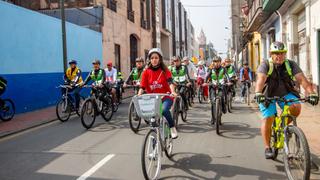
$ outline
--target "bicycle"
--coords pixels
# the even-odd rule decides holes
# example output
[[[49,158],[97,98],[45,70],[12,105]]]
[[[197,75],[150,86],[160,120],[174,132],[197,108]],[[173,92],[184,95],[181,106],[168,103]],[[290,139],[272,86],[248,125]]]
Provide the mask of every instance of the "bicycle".
[[[84,100],[84,97],[80,95],[80,98],[79,107],[77,110],[76,107],[75,102],[71,96],[72,93],[70,91],[73,87],[70,85],[60,85],[56,88],[60,88],[65,89],[64,94],[63,94],[61,99],[57,102],[56,107],[56,113],[57,117],[61,122],[65,122],[69,120],[70,117],[73,112],[76,112],[77,115],[80,116],[80,107]]]
[[[91,128],[93,125],[97,116],[100,115],[102,116],[104,120],[108,122],[112,118],[114,110],[114,104],[111,95],[107,93],[103,98],[105,99],[106,103],[99,99],[101,98],[104,93],[103,93],[101,88],[97,88],[97,86],[90,85],[86,85],[85,88],[91,88],[93,89],[90,96],[84,100],[81,110],[81,114],[80,114],[82,125],[87,129]]]
[[[141,118],[150,120],[150,129],[148,133],[147,133],[143,142],[141,154],[142,169],[143,173],[145,179],[156,179],[160,176],[161,166],[161,160],[163,156],[163,150],[168,158],[172,158],[173,142],[167,121],[162,115],[162,96],[168,96],[168,94],[146,94],[139,96],[134,96],[133,99],[138,116]]]
[[[290,114],[289,107],[288,103],[303,101],[307,103],[308,99],[302,98],[298,98],[286,100],[286,99],[278,97],[274,97],[272,98],[266,98],[266,102],[273,102],[271,101],[280,102],[284,102],[284,107],[279,117],[276,113],[275,115],[275,119],[272,126],[271,137],[270,144],[274,153],[274,157],[271,159],[275,160],[278,155],[278,151],[283,149],[283,160],[286,174],[289,180],[293,180],[298,179],[309,180],[310,176],[311,163],[309,146],[306,138],[303,132],[297,125],[296,117],[291,115]],[[302,171],[302,177],[295,177],[294,174],[295,170],[298,170]],[[291,144],[291,140],[294,141]],[[297,164],[295,167],[295,162]],[[292,124],[288,123],[292,122]],[[293,152],[290,151],[293,150]],[[301,163],[298,162],[301,161]]]
[[[204,88],[202,84],[200,85],[199,86],[197,90],[197,94],[198,100],[200,104],[205,101],[204,90]]]
[[[129,123],[131,130],[135,133],[137,133],[139,130],[141,123],[141,119],[137,114],[133,101],[133,99],[132,99],[129,105],[128,111],[128,115]],[[135,94],[138,94],[138,91],[140,87],[140,83],[139,81],[135,81],[134,80],[133,85],[127,85],[128,88],[134,88]],[[147,123],[145,124],[149,124],[149,121],[147,120],[143,120]]]
[[[3,121],[9,121],[14,117],[15,113],[15,106],[14,102],[10,99],[2,99],[2,100],[4,103],[2,107],[0,107],[0,119]]]
[[[187,121],[188,101],[187,97],[189,93],[189,91],[188,86],[184,84],[177,84],[176,91],[178,95],[177,98],[175,98],[173,109],[173,117],[175,121],[176,125],[178,124],[179,114],[181,115],[181,119],[185,122]],[[184,95],[185,99],[181,96]]]
[[[222,115],[222,106],[224,105],[222,102],[222,98],[225,98],[225,95],[224,82],[213,81],[212,83],[209,83],[210,91],[211,112],[211,124],[214,125],[215,125],[216,133],[218,136],[220,133],[220,125],[222,125],[221,119]]]
[[[226,98],[225,104],[227,108],[229,113],[233,113],[232,112],[233,105],[232,107],[233,99],[233,88],[234,84],[230,82],[228,83],[226,83],[226,96],[225,100]]]
[[[245,103],[247,103],[247,105],[250,105],[250,89],[249,84],[250,86],[251,82],[252,81],[247,80],[243,81],[244,85],[244,87],[245,97],[244,95],[245,99]]]

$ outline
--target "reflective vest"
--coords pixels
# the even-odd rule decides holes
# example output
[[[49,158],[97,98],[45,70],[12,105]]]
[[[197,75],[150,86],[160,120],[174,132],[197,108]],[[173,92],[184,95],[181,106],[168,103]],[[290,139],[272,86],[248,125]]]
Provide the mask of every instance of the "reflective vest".
[[[76,79],[78,71],[80,70],[77,66],[74,70],[73,72],[71,68],[69,68],[67,69],[66,74],[67,78],[71,81],[74,81]],[[83,81],[81,75],[80,76],[77,82],[74,83],[81,83]]]
[[[220,68],[219,73],[218,71],[218,75],[217,76],[216,69],[212,69],[211,72],[211,79],[212,81],[216,81],[219,80],[219,81],[224,79],[224,75],[225,73],[223,68]]]
[[[95,75],[95,71],[93,71],[95,70],[91,71],[90,76],[93,81],[98,84],[101,84],[103,80],[103,71],[105,70],[100,69],[97,75]]]
[[[186,70],[185,66],[181,66],[181,67],[177,73],[176,67],[174,67],[172,68],[172,72],[173,80],[176,82],[185,82],[187,80],[186,77]]]
[[[292,69],[290,63],[288,59],[287,59],[283,62],[285,63],[285,67],[289,76],[290,76],[291,80],[295,81],[295,78],[292,73]],[[274,65],[271,58],[270,58],[268,62],[269,62],[269,69],[267,75],[269,78],[273,72],[274,66]]]
[[[133,69],[132,77],[134,81],[136,81],[141,79],[141,73],[138,72],[140,71],[136,68]]]
[[[229,77],[235,76],[235,71],[233,66],[229,66],[229,68],[227,68],[227,73]]]
[[[123,80],[123,77],[121,72],[118,72],[117,75],[117,80],[119,81]]]

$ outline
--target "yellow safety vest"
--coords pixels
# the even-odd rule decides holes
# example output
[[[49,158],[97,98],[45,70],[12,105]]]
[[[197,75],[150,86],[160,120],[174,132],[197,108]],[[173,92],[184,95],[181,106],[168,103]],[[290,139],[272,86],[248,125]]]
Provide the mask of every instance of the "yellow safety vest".
[[[77,66],[74,71],[71,73],[72,69],[71,71],[71,68],[68,68],[66,72],[66,74],[67,78],[71,81],[74,81],[77,75],[77,73],[79,70],[79,69]],[[80,76],[78,80],[79,81],[75,83],[79,83],[83,82],[81,75]]]

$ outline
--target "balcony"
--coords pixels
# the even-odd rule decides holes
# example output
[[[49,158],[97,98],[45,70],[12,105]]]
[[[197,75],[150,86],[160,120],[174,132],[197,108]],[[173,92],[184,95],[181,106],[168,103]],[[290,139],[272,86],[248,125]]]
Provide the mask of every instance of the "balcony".
[[[248,33],[252,32],[257,31],[263,23],[264,22],[269,18],[272,13],[273,12],[269,12],[263,11],[262,5],[263,7],[263,1],[261,0],[254,0],[250,2],[252,3],[250,7],[248,17],[247,15],[248,25],[246,30]]]
[[[263,0],[263,11],[268,12],[273,12],[279,9],[284,2],[286,0]]]
[[[134,23],[135,18],[135,14],[134,11],[130,10],[128,10],[127,13],[128,19],[132,22]]]

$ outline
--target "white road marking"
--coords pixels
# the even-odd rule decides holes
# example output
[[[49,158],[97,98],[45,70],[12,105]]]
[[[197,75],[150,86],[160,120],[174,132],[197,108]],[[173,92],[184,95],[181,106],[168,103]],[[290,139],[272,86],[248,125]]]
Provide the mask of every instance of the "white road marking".
[[[90,169],[78,178],[76,179],[79,180],[85,180],[94,173],[106,163],[110,160],[116,155],[114,154],[110,154],[108,155],[101,160],[95,165]]]

